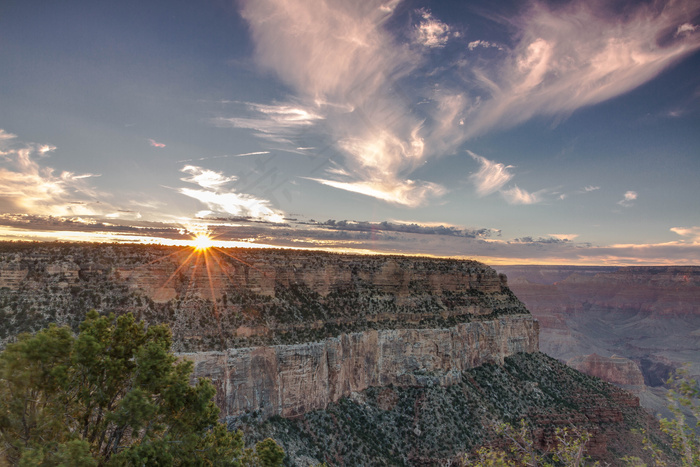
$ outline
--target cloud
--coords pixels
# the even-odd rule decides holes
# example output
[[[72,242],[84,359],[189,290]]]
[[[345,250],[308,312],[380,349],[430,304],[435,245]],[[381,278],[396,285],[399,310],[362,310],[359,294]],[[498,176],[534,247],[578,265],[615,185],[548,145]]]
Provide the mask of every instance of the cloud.
[[[424,46],[418,48],[405,45],[406,32],[395,34],[396,22],[390,23],[399,2],[324,0],[241,0],[241,14],[248,23],[255,49],[254,58],[261,69],[274,73],[293,95],[288,104],[247,104],[246,114],[215,119],[216,125],[250,129],[263,138],[296,147],[306,145],[301,136],[312,131],[332,141],[343,156],[341,176],[336,170],[317,180],[336,188],[360,193],[408,206],[419,206],[439,191],[424,188],[435,185],[415,179],[414,171],[432,158],[454,153],[462,143],[480,135],[517,125],[537,116],[568,117],[573,111],[619,96],[647,82],[700,47],[700,37],[688,20],[700,12],[700,4],[689,0],[643,3],[619,14],[607,2],[575,0],[562,6],[535,2],[515,17],[505,19],[513,29],[511,45],[472,39],[465,48],[498,47],[503,53],[471,63],[461,57],[454,63],[431,67],[429,56],[457,34],[426,10],[420,10],[417,23],[404,22],[410,29],[407,35]],[[473,177],[479,197],[499,190],[513,177],[506,166],[494,163]],[[505,198],[515,202],[537,202],[541,197],[515,188],[509,188]],[[415,190],[410,196],[402,191]]]
[[[254,130],[258,135],[267,139],[283,143],[291,143],[288,138],[297,134],[302,129],[324,118],[310,107],[305,107],[301,105],[283,104],[268,105],[251,103],[244,103],[247,110],[251,115],[247,117],[218,117],[212,120],[216,126],[241,128]]]
[[[572,241],[578,237],[580,236],[577,234],[549,234],[548,233],[549,237],[564,241]]]
[[[681,25],[680,25],[676,31],[676,36],[695,32],[699,27],[700,26],[689,24],[691,23],[685,23]]]
[[[514,166],[505,166],[504,164],[491,161],[470,151],[467,151],[470,156],[481,164],[480,170],[469,177],[475,185],[477,195],[481,197],[491,194],[501,189],[506,183],[512,179],[514,175],[509,170]]]
[[[468,43],[468,49],[471,51],[479,47],[486,48],[496,48],[499,50],[504,50],[504,48],[498,44],[483,40],[476,40]]]
[[[539,203],[542,199],[542,195],[543,191],[539,191],[534,193],[530,193],[525,190],[520,189],[517,185],[507,190],[501,190],[501,193],[505,200],[510,204],[534,204]]]
[[[238,154],[228,154],[217,156],[210,156],[198,158],[185,159],[176,161],[179,163],[186,162],[200,161],[213,159],[233,157],[244,157],[256,155],[266,155],[270,154],[270,151],[257,151],[255,152],[244,153]]]
[[[186,165],[180,170],[184,173],[189,174],[189,177],[182,177],[182,181],[198,185],[202,189],[197,189],[184,187],[177,190],[181,194],[195,199],[207,206],[208,211],[200,211],[199,216],[238,216],[259,219],[271,222],[282,222],[284,217],[283,212],[273,208],[268,200],[260,199],[248,194],[238,193],[234,191],[225,189],[224,185],[238,180],[235,176],[228,177],[218,172],[191,165]]]
[[[597,186],[590,185],[583,188],[584,192],[590,192],[595,191],[601,189],[599,188],[601,187]]]
[[[627,191],[624,195],[622,200],[618,201],[617,205],[618,204],[624,207],[629,207],[633,205],[638,196],[637,192],[633,191]]]
[[[15,134],[10,133],[3,129],[0,129],[0,141],[3,141],[13,139],[17,137]]]
[[[55,145],[15,142],[17,136],[0,129],[0,161],[4,162],[0,167],[0,210],[7,213],[20,213],[62,216],[99,214],[103,208],[110,208],[106,205],[97,208],[97,193],[86,183],[86,179],[100,175],[90,174],[77,174],[66,171],[58,173],[53,168],[40,165],[35,159],[47,156],[50,152],[56,150]]]
[[[569,239],[565,237],[555,236],[534,238],[530,236],[525,237],[517,238],[507,243],[511,243],[532,244],[553,244],[566,243],[570,241]]]
[[[211,189],[215,189],[220,186],[238,179],[234,176],[228,178],[221,173],[191,165],[186,165],[181,170],[181,172],[190,174],[190,177],[183,178],[180,180],[187,182],[197,184],[204,188]]]
[[[40,155],[44,155],[49,152],[56,150],[57,148],[56,146],[44,144],[45,145],[40,145],[37,150]]]
[[[357,231],[374,232],[381,231],[392,232],[413,233],[427,235],[437,235],[452,236],[468,238],[488,238],[498,230],[484,228],[480,229],[464,229],[453,226],[447,226],[442,223],[427,224],[418,222],[387,221],[377,222],[338,220],[329,219],[328,221],[316,223],[315,225],[324,228],[336,230]]]
[[[509,170],[514,166],[509,166],[489,160],[470,151],[467,151],[470,156],[482,165],[479,171],[470,175],[469,179],[474,183],[477,195],[482,197],[499,191],[508,204],[535,204],[541,202],[547,190],[542,190],[532,193],[526,191],[520,188],[516,185],[506,189],[504,187],[515,175]],[[563,199],[567,196],[562,195],[558,198]]]
[[[318,117],[308,122],[317,125],[322,121],[328,134],[345,157],[342,172],[348,176],[339,179],[337,169],[326,178],[313,179],[328,186],[376,197],[389,202],[415,207],[444,191],[434,183],[410,180],[408,175],[426,160],[425,142],[422,136],[423,120],[410,112],[411,97],[397,93],[396,84],[411,73],[422,61],[420,53],[399,44],[384,26],[398,3],[375,0],[360,2],[305,0],[243,0],[241,14],[248,21],[255,46],[255,58],[260,66],[275,73],[286,84],[296,91],[300,108]],[[276,136],[291,143],[299,133],[312,130],[305,125],[292,129],[287,120],[283,125],[270,113],[255,119],[235,117],[218,121],[240,127],[247,127],[272,137]],[[417,33],[429,48],[443,44],[448,28],[424,11]]]
[[[423,46],[431,48],[440,48],[445,46],[449,38],[449,26],[446,24],[433,17],[429,11],[424,9],[417,12],[422,16],[422,20],[416,28],[416,41]]]
[[[307,178],[322,184],[344,190],[369,196],[392,203],[412,207],[416,207],[424,204],[430,197],[440,197],[445,193],[445,189],[440,185],[434,183],[409,180],[400,181],[396,180],[382,181],[378,180],[374,181],[343,182],[334,180],[311,178]]]
[[[159,148],[163,148],[167,146],[163,143],[161,143],[149,138],[148,140],[150,145],[153,147]]]
[[[692,17],[700,11],[700,3],[689,1],[671,1],[663,3],[641,4],[634,10],[625,12],[624,16],[615,13],[603,2],[574,1],[564,6],[549,9],[544,3],[536,3],[518,19],[514,20],[519,29],[520,39],[504,61],[472,70],[488,95],[468,129],[466,137],[471,137],[493,129],[516,125],[538,115],[568,115],[579,108],[592,105],[623,94],[649,81],[664,70],[700,47],[700,37],[685,34],[673,40],[668,39],[668,30],[688,31],[690,27],[684,22],[685,18]]]
[[[695,226],[691,227],[674,227],[669,230],[681,236],[689,239],[695,243],[700,243],[700,226]]]

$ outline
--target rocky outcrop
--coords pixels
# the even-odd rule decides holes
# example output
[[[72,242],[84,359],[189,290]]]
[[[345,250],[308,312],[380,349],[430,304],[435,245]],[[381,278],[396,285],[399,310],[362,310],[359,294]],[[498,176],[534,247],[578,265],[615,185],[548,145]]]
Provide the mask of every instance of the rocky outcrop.
[[[405,329],[370,331],[346,334],[312,343],[231,349],[225,352],[205,352],[182,355],[195,362],[194,377],[209,377],[219,389],[219,404],[229,416],[239,416],[246,413],[259,412],[264,418],[272,415],[295,416],[323,408],[345,396],[376,386],[411,386],[424,387],[434,385],[448,386],[460,382],[463,371],[487,363],[503,363],[504,358],[519,352],[536,352],[538,347],[538,325],[530,315],[512,315],[493,320],[464,323],[448,329]]]
[[[28,268],[24,267],[20,263],[6,262],[0,263],[0,288],[7,288],[13,290],[17,290],[28,274]]]
[[[449,387],[459,381],[463,372],[485,363],[502,363],[504,358],[519,352],[533,352],[538,350],[538,324],[508,288],[505,277],[483,264],[473,261],[417,257],[344,255],[320,252],[250,249],[211,249],[203,252],[190,249],[125,245],[121,246],[46,245],[36,249],[9,244],[10,252],[0,258],[28,271],[18,291],[8,291],[0,299],[0,340],[54,321],[76,327],[89,308],[104,313],[132,313],[151,324],[167,322],[173,333],[173,350],[195,361],[195,377],[210,377],[218,387],[218,402],[228,416],[248,414],[298,416],[372,387]]]
[[[452,386],[394,387],[374,387],[329,404],[325,410],[312,411],[294,418],[274,417],[262,422],[252,417],[238,418],[231,426],[245,430],[246,439],[257,440],[272,436],[283,446],[287,455],[287,465],[309,466],[325,462],[330,465],[382,465],[403,466],[464,465],[464,455],[485,444],[500,445],[490,426],[500,422],[513,424],[523,419],[528,423],[535,443],[545,449],[553,447],[557,427],[573,434],[587,432],[592,435],[586,451],[604,465],[620,465],[620,456],[637,456],[650,463],[649,453],[643,450],[642,435],[630,431],[641,426],[647,429],[646,435],[659,446],[666,442],[650,415],[640,407],[636,397],[599,379],[582,374],[540,353],[521,353],[504,359],[504,364],[487,364],[463,372],[462,378]],[[668,459],[668,465],[677,465],[676,459]],[[511,445],[506,441],[500,447],[508,449]]]
[[[604,357],[594,353],[589,355],[576,357],[568,361],[567,365],[589,375],[594,376],[636,392],[643,390],[645,384],[643,375],[636,363],[629,359],[615,355],[611,357]]]
[[[322,252],[311,253],[295,251],[261,250],[226,250],[220,249],[197,255],[188,250],[183,250],[154,263],[118,269],[118,277],[132,287],[143,289],[152,299],[162,301],[162,294],[177,296],[192,295],[218,301],[224,294],[242,290],[264,296],[275,297],[279,288],[302,286],[312,290],[321,297],[348,289],[391,295],[401,304],[410,302],[410,297],[422,293],[438,294],[469,291],[489,294],[503,291],[507,279],[479,262],[416,257],[339,255]]]
[[[212,249],[199,253],[187,248],[138,245],[28,244],[0,244],[1,281],[6,287],[0,286],[0,346],[19,332],[34,331],[53,323],[71,325],[75,330],[88,310],[119,314],[129,312],[150,323],[167,323],[173,332],[175,352],[225,350],[231,348],[317,342],[344,334],[385,329],[451,328],[461,323],[494,319],[504,315],[527,314],[527,310],[508,288],[504,276],[479,262],[417,257],[344,255],[320,252],[250,249]]]

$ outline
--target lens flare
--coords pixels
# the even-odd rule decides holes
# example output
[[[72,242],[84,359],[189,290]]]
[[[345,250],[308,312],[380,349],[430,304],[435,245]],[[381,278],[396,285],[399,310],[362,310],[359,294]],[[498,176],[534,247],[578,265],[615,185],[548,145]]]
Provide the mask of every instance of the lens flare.
[[[213,246],[213,241],[209,235],[205,233],[198,233],[192,240],[192,245],[196,251],[205,251]]]

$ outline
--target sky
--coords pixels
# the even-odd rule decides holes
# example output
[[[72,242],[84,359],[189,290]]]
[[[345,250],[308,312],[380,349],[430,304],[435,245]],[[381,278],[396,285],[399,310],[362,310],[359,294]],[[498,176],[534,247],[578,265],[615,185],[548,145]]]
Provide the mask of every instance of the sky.
[[[0,11],[0,240],[134,241],[186,244],[195,233],[208,232],[220,246],[269,246],[475,258],[490,264],[571,264],[594,265],[700,264],[700,4],[696,1],[485,1],[343,0],[63,1],[3,0]]]

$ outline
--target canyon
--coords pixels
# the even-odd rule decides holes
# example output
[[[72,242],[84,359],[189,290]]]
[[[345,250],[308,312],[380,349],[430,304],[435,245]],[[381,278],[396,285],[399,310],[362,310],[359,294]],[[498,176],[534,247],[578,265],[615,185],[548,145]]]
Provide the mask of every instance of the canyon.
[[[502,266],[497,269],[508,276],[510,288],[540,322],[540,347],[542,351],[585,372],[597,376],[633,391],[650,410],[666,414],[665,382],[676,369],[685,367],[691,376],[697,378],[700,374],[700,267],[684,266],[628,267],[523,266]]]
[[[457,462],[469,451],[493,439],[492,423],[528,420],[540,448],[552,445],[555,427],[573,427],[592,433],[591,453],[613,464],[624,454],[645,455],[632,427],[646,426],[658,441],[662,436],[635,396],[581,373],[539,352],[539,323],[509,287],[507,276],[477,261],[401,256],[364,256],[290,250],[238,249],[194,249],[147,245],[123,245],[0,243],[0,347],[22,332],[33,332],[53,323],[77,329],[87,310],[116,315],[131,313],[148,324],[167,323],[173,334],[173,349],[180,359],[193,362],[193,379],[209,378],[217,388],[216,401],[230,429],[242,429],[252,442],[272,435],[288,452],[287,465],[306,465],[324,462],[334,465],[443,465]],[[604,366],[601,359],[591,367]]]

